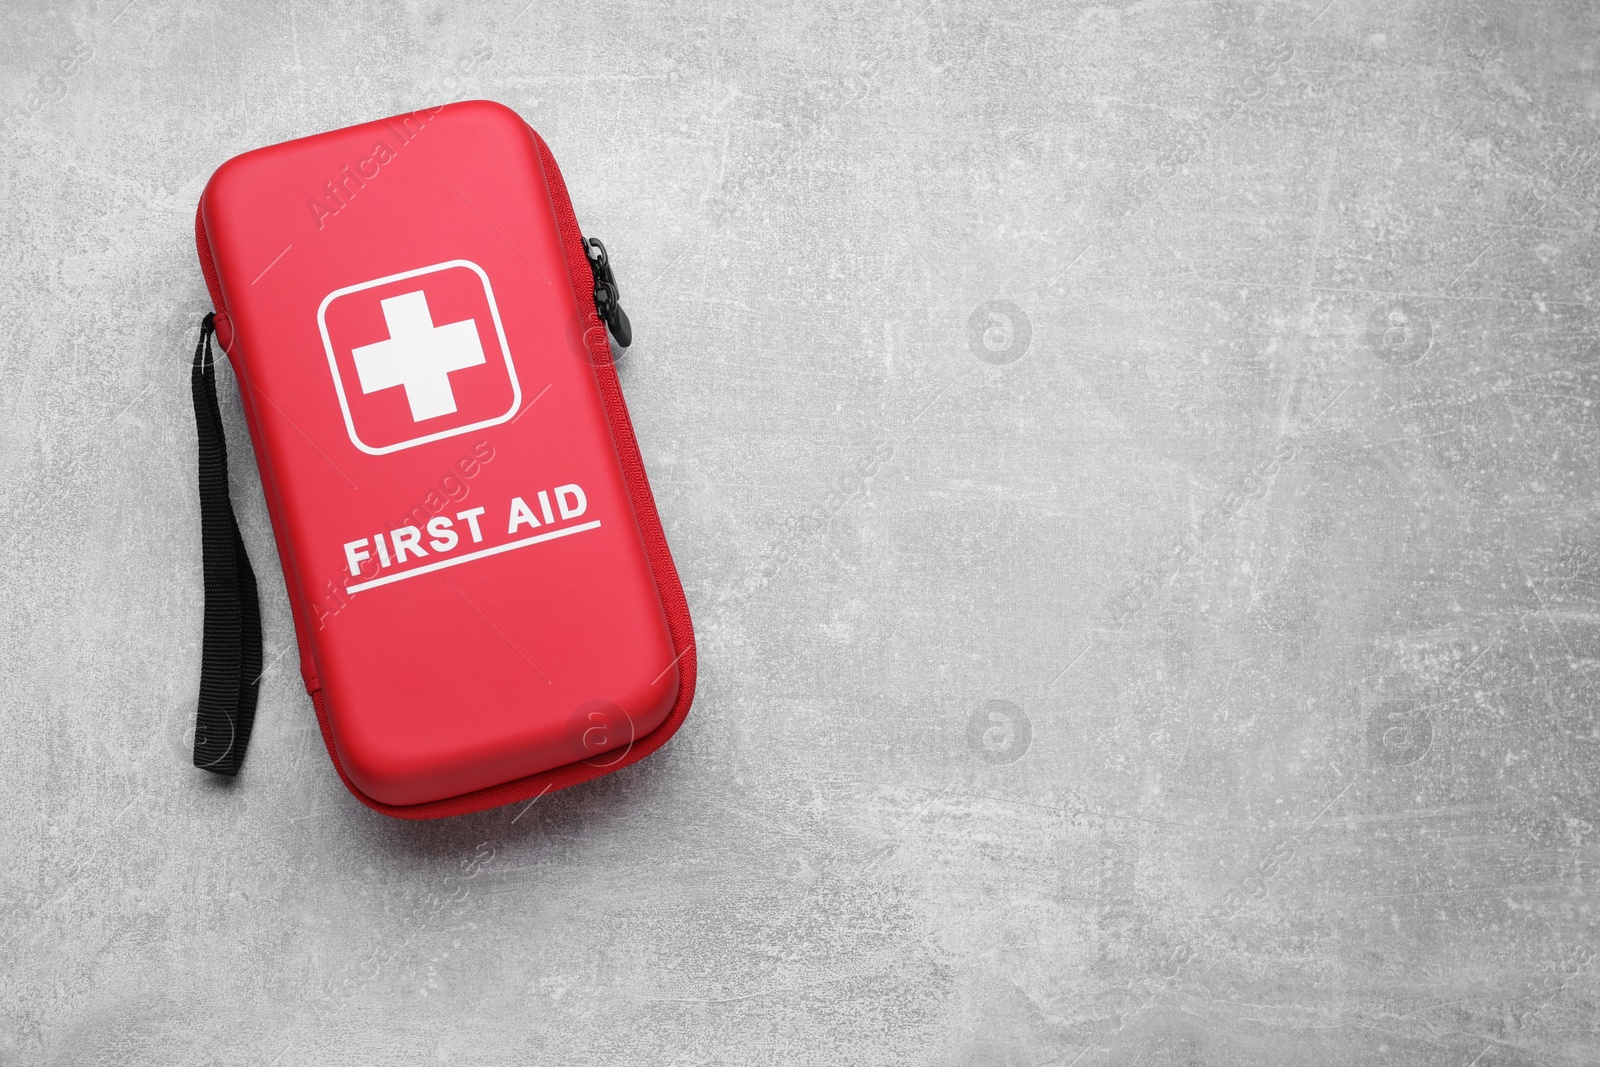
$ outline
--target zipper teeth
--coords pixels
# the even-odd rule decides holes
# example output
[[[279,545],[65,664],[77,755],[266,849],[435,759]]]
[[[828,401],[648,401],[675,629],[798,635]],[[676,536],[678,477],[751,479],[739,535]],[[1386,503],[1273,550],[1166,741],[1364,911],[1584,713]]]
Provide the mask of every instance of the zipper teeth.
[[[215,311],[220,314],[226,313],[219,280],[203,219],[203,195],[202,202],[197,207],[195,222],[196,241],[198,254],[202,271]]]

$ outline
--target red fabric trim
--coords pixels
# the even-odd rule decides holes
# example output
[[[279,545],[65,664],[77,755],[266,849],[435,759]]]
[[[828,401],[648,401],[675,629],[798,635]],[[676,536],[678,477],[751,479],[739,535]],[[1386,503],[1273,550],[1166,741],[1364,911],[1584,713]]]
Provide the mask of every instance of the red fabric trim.
[[[203,275],[215,310],[218,315],[226,314],[219,281],[204,224],[203,199],[196,209],[195,228],[197,248]]]
[[[683,724],[693,700],[697,676],[697,656],[693,628],[687,602],[660,520],[623,395],[612,361],[605,329],[592,302],[593,278],[569,194],[556,162],[540,135],[529,127],[539,151],[580,308],[586,309],[585,341],[591,357],[611,431],[678,657],[679,693],[664,722],[634,742],[619,759],[600,768],[581,761],[467,794],[416,805],[387,805],[368,797],[349,779],[338,757],[321,688],[311,694],[324,742],[338,775],[353,795],[372,810],[398,818],[420,820],[468,814],[530,799],[586,782],[634,764],[662,747]],[[196,233],[201,263],[216,311],[225,312],[201,213],[196,213]],[[607,753],[595,758],[610,759],[613,754]]]

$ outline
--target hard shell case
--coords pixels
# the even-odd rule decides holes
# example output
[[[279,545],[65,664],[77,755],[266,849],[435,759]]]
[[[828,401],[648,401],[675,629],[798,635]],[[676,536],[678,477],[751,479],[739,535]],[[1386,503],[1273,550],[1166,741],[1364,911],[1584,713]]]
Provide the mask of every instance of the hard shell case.
[[[544,141],[511,109],[470,100],[262,148],[224,162],[206,186],[197,215],[197,245],[216,314],[217,334],[237,377],[293,613],[304,679],[338,775],[365,805],[394,817],[427,818],[460,814],[536,797],[623,768],[659,748],[682,724],[694,695],[696,660],[691,620],[646,476],[594,298],[591,266],[561,174]]]

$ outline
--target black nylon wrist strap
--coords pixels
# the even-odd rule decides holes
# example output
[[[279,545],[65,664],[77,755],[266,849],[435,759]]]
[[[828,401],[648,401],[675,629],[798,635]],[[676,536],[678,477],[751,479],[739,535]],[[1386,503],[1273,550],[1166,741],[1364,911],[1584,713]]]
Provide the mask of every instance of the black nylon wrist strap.
[[[255,715],[262,664],[262,638],[257,585],[234,514],[228,488],[226,446],[217,398],[211,344],[215,314],[205,315],[192,366],[191,380],[198,439],[198,472],[205,599],[202,656],[194,751],[194,766],[230,777],[238,774],[249,740]]]

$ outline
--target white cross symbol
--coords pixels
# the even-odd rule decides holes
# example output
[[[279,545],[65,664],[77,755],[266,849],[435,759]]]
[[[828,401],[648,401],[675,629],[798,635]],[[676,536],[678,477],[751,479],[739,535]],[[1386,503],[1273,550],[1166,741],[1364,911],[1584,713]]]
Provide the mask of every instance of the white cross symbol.
[[[355,348],[352,353],[363,393],[371,393],[401,385],[405,389],[413,421],[418,422],[455,412],[457,408],[448,375],[452,372],[486,363],[474,318],[434,327],[424,292],[419,290],[380,301],[390,339]]]

